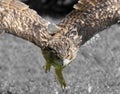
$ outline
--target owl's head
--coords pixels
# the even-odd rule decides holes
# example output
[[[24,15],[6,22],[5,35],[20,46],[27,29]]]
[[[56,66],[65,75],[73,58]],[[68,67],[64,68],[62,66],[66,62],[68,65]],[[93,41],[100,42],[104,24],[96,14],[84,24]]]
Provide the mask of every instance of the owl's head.
[[[49,48],[50,47],[48,51],[50,52],[50,56],[48,57],[52,58],[53,62],[63,66],[69,65],[68,64],[75,59],[76,55],[78,50],[77,47],[76,48],[72,41],[68,38],[62,38],[58,39],[60,38],[56,39],[58,38],[55,39],[50,41],[49,46],[50,44]]]

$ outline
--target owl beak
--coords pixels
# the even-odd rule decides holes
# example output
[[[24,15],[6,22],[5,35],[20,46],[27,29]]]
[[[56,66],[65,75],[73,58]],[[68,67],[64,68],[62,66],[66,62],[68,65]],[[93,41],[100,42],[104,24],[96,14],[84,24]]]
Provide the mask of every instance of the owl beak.
[[[61,65],[65,66],[69,64],[76,58],[77,53],[78,49],[73,55],[72,59],[63,59],[63,64]]]
[[[64,59],[63,62],[63,66],[67,66],[71,61],[72,60]]]

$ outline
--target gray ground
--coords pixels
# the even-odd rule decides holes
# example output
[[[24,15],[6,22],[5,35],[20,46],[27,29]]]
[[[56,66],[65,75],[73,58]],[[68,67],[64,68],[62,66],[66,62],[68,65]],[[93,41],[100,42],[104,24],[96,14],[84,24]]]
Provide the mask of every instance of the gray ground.
[[[29,42],[9,34],[6,34],[0,35],[0,94],[120,94],[120,26],[116,25],[115,25],[100,33],[100,37],[95,41],[89,44],[87,44],[81,47],[78,53],[77,57],[70,65],[65,68],[63,72],[65,79],[67,83],[67,89],[64,91],[61,89],[55,77],[54,71],[54,67],[49,73],[45,73],[43,67],[45,63],[45,61],[41,53],[40,48],[37,47],[33,44]]]

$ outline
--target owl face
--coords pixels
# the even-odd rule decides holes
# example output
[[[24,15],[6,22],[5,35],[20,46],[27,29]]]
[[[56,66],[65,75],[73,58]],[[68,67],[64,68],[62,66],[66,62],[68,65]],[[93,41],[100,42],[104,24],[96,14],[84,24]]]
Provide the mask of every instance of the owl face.
[[[43,53],[45,58],[47,58],[45,59],[52,63],[57,65],[64,66],[68,65],[70,62],[74,60],[77,54],[78,49],[75,45],[70,39],[65,37],[60,37],[62,38],[55,38],[55,39],[50,41],[49,44],[50,49],[49,47],[46,51],[46,53]]]

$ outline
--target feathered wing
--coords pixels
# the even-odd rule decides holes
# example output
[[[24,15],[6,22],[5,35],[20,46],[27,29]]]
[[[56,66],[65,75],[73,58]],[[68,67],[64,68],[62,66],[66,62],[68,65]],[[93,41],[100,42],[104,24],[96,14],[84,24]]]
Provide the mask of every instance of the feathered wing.
[[[43,49],[48,47],[46,56],[49,56],[45,59],[57,65],[65,66],[71,62],[76,56],[78,50],[81,44],[85,42],[98,32],[117,22],[115,21],[120,19],[120,0],[80,0],[77,2],[79,3],[74,6],[75,10],[74,10],[65,17],[62,22],[57,25],[57,26],[45,20],[39,16],[36,12],[31,9],[26,5],[19,1],[13,0],[4,0],[0,1],[0,27],[8,32],[17,36],[25,39],[32,42]],[[61,69],[59,70],[61,71],[56,70],[57,75],[61,84],[61,86],[65,87],[65,82],[62,76]],[[53,35],[54,31],[61,31],[54,34]],[[55,52],[56,53],[51,55],[51,51]],[[47,31],[53,31],[53,33],[52,34]],[[46,70],[50,69],[49,66]],[[51,58],[53,55],[52,59]]]
[[[56,25],[49,22],[45,20],[41,17],[33,10],[28,7],[28,6],[21,2],[16,0],[4,0],[0,1],[0,29],[2,29],[6,30],[6,32],[29,41],[35,44],[41,48],[42,48],[42,52],[46,51],[45,55],[43,52],[43,54],[46,60],[46,66],[45,70],[48,71],[50,68],[51,64],[52,64],[56,63],[56,59],[58,64],[58,61],[61,65],[62,64],[62,60],[57,58],[55,53],[51,55],[51,51],[54,50],[56,52],[57,49],[55,50],[56,47],[54,45],[53,49],[49,50],[49,46],[53,45],[55,44],[49,44],[49,42],[54,34],[55,33],[61,29],[56,26]],[[66,85],[63,79],[62,80],[60,79],[62,76],[61,69],[58,71],[56,68],[56,73],[60,73],[58,74],[57,74],[59,82],[61,83],[61,87],[63,84],[64,86]],[[61,46],[62,48],[62,44],[60,44]],[[59,40],[58,42],[60,43]]]
[[[73,6],[76,10],[78,10],[82,11],[92,8],[90,7],[94,7],[103,1],[104,0],[79,0],[78,3]]]
[[[27,5],[17,0],[2,0],[0,3],[0,24],[1,28],[6,30],[6,32],[13,34],[16,36],[20,37],[32,42],[38,46],[42,48],[43,48],[47,47],[48,43],[48,41],[51,37],[51,35],[49,31],[50,30],[49,28],[51,27],[51,23],[45,20],[37,14],[38,13],[31,9]],[[52,27],[56,28],[56,27],[53,23]]]
[[[50,48],[55,50],[58,56],[62,58],[69,58],[74,57],[74,56],[81,45],[83,44],[97,33],[116,23],[120,17],[120,0],[79,0],[77,4],[74,5],[74,7],[75,9],[70,12],[59,24],[56,24],[61,28],[62,28],[60,32],[56,33],[52,38],[53,38],[51,42],[50,40]],[[53,44],[55,45],[52,45]]]
[[[119,22],[120,16],[120,0],[79,0],[77,4],[74,5],[74,10],[67,15],[59,24],[59,25],[68,29],[65,33],[67,33],[68,37],[73,35],[74,38],[75,36],[72,31],[74,30],[71,30],[76,28],[78,30],[76,34],[78,33],[79,37],[81,34],[82,38],[82,45],[84,43],[92,37],[92,36],[101,31],[104,29],[105,29],[113,24],[117,23],[118,20]],[[78,44],[81,44],[81,42],[78,42]],[[75,42],[76,44],[76,39]],[[77,40],[80,41],[81,41],[81,40]]]
[[[51,51],[54,50],[55,52],[55,49],[49,50],[49,46],[50,46],[55,44],[51,44],[49,45],[49,41],[52,39],[52,35],[61,29],[56,26],[56,25],[49,22],[45,20],[37,14],[34,10],[30,9],[29,8],[28,6],[23,3],[19,1],[13,0],[2,0],[0,3],[0,29],[2,29],[6,30],[6,32],[29,41],[35,44],[41,48],[42,48],[42,52],[46,51],[46,53],[43,53],[44,56],[46,60],[46,66],[45,70],[48,71],[50,68],[51,64],[52,64],[56,63],[56,59],[61,65],[62,62],[58,60],[57,59],[55,54],[52,54],[51,56]],[[59,73],[58,70],[56,70],[59,74],[60,76],[61,77],[57,79],[60,81],[62,87],[62,83],[65,86],[65,83],[63,78],[61,83],[61,79],[60,79],[62,76],[61,69]],[[55,47],[56,46],[52,47],[55,48]]]
[[[62,28],[61,32],[56,33],[55,36],[53,37],[53,40],[56,40],[51,42],[51,44],[54,44],[54,45],[51,45],[51,48],[54,49],[57,51],[57,53],[62,52],[60,53],[61,57],[65,57],[66,56],[67,57],[67,55],[68,55],[68,57],[72,57],[71,55],[68,55],[69,54],[69,50],[68,49],[72,49],[71,53],[75,53],[75,54],[73,54],[73,56],[77,53],[75,53],[79,49],[79,46],[83,40],[82,40],[82,37],[83,37],[82,35],[79,34],[79,32],[83,31],[84,28],[87,28],[88,26],[86,26],[86,24],[90,24],[90,23],[87,23],[90,19],[87,18],[87,16],[89,16],[89,14],[87,14],[87,11],[90,10],[96,7],[96,6],[99,6],[99,4],[105,4],[103,2],[107,2],[105,0],[79,0],[78,3],[73,6],[74,7],[74,10],[71,11],[58,25],[59,27]],[[62,47],[61,46],[62,43],[60,43],[61,40],[64,41],[64,45],[62,45]],[[81,31],[78,30],[80,26],[81,27]],[[92,14],[92,11],[91,11],[92,16],[95,16]],[[100,8],[98,8],[98,12]],[[56,41],[59,41],[59,42],[56,42]],[[55,48],[54,48],[54,45],[55,45]],[[62,50],[62,49],[65,49],[65,50]],[[61,40],[59,40],[61,38]],[[71,45],[70,47],[69,45]],[[58,49],[60,49],[59,51]],[[66,54],[65,56],[64,54]],[[83,14],[85,14],[83,15]],[[92,18],[91,19],[92,20]],[[62,39],[63,38],[63,40]],[[68,41],[68,40],[70,40]],[[67,42],[65,43],[65,42]],[[68,44],[66,45],[66,44]],[[62,48],[62,47],[64,47]],[[102,7],[101,8],[102,8]],[[97,10],[96,10],[97,11]],[[95,23],[95,22],[94,22]],[[83,26],[84,26],[84,27]],[[58,43],[58,44],[57,43]],[[60,44],[59,43],[60,43]]]

